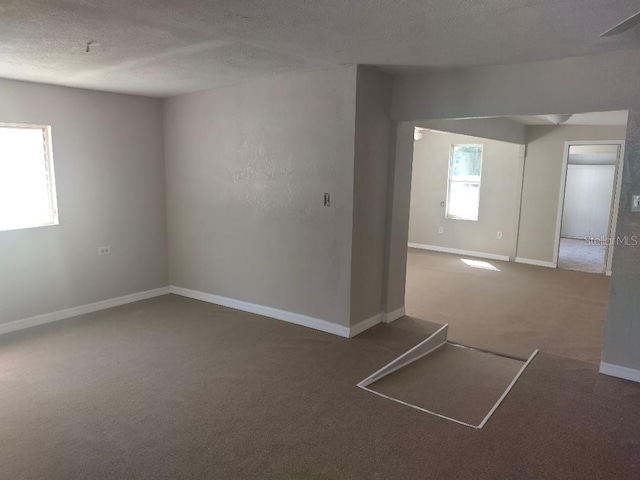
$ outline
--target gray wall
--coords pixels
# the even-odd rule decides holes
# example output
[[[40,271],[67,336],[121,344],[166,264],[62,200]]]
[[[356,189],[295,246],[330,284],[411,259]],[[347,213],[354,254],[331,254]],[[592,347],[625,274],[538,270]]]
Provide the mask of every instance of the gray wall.
[[[617,224],[617,237],[628,237],[628,243],[617,243],[613,257],[613,268],[605,334],[603,361],[612,364],[640,370],[640,296],[637,289],[640,284],[640,247],[633,239],[640,241],[640,213],[630,211],[631,195],[640,194],[640,112],[631,110],[629,114],[625,148],[622,185]]]
[[[383,285],[383,304],[385,312],[393,312],[404,307],[407,258],[408,229],[411,191],[412,167],[413,163],[414,127],[410,122],[393,122],[391,126],[391,130],[389,150],[389,168],[387,196],[387,216],[385,242],[385,277]]]
[[[518,257],[553,263],[556,237],[557,216],[560,197],[562,169],[565,141],[592,140],[624,140],[626,127],[572,126],[528,126],[527,131],[527,148],[522,195],[521,215],[517,254]]]
[[[355,137],[352,258],[351,285],[351,325],[379,314],[383,309],[382,300],[384,270],[384,259],[387,185],[390,123],[389,117],[392,83],[392,78],[367,67],[358,67],[357,78]]]
[[[636,105],[640,106],[640,90],[633,79],[640,77],[640,50],[629,50],[586,57],[577,57],[560,60],[490,67],[450,70],[437,73],[398,76],[395,80],[392,105],[392,118],[399,120],[419,120],[486,117],[509,115],[532,115],[558,113],[577,113],[601,111],[624,110]]]
[[[0,122],[51,125],[60,225],[0,233],[0,323],[12,321],[168,285],[162,133],[162,104],[160,100],[4,80],[0,80]],[[107,245],[112,247],[112,255],[97,257],[97,247]]]
[[[409,242],[419,244],[494,254],[509,257],[512,253],[517,227],[517,219],[514,212],[520,195],[521,182],[519,165],[521,145],[463,135],[449,134],[424,130],[422,139],[414,142],[414,152],[409,229]],[[455,220],[446,218],[446,209],[439,204],[447,199],[449,157],[451,146],[458,144],[483,144],[483,158],[478,221]],[[438,233],[438,226],[443,226],[443,234]],[[497,231],[502,231],[502,239],[497,238]]]
[[[521,144],[526,143],[526,125],[512,120],[501,118],[482,118],[478,119],[431,120],[416,121],[415,126],[439,131],[479,137],[506,142]]]
[[[306,315],[346,326],[350,324],[350,302],[354,175],[353,171],[356,95],[356,66],[324,71],[284,76],[172,98],[165,102],[165,138],[169,236],[170,280],[173,285]],[[324,192],[331,193],[331,207],[323,207]]]

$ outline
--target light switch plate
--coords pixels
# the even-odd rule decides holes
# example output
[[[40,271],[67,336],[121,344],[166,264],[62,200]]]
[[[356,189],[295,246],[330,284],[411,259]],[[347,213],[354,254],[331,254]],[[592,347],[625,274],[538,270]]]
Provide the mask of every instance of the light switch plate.
[[[632,195],[632,200],[631,211],[634,212],[640,212],[640,195]]]

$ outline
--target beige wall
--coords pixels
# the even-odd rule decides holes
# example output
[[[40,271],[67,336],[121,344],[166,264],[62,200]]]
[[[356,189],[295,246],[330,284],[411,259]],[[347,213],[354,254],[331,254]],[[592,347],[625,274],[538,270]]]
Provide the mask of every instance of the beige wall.
[[[350,324],[350,299],[354,177],[353,172],[356,96],[356,66],[284,76],[172,98],[165,102],[165,139],[168,207],[170,279],[173,285],[300,314],[346,326]],[[324,192],[331,193],[331,207],[323,207]]]
[[[0,80],[0,122],[51,125],[60,224],[55,226],[0,232],[0,324],[168,285],[167,264],[163,151],[162,146],[162,102],[156,99],[104,93],[4,80]],[[112,246],[112,255],[98,257],[97,248],[106,245]]]
[[[414,142],[414,152],[409,229],[409,243],[457,249],[508,257],[512,255],[517,226],[517,206],[520,192],[521,180],[519,173],[521,146],[516,144],[463,135],[451,134],[424,130],[422,139]],[[446,209],[440,205],[447,197],[449,156],[451,146],[458,144],[483,144],[483,158],[478,221],[455,220],[446,218]],[[443,227],[443,234],[438,233],[439,226]],[[502,232],[502,239],[497,238],[498,231]]]
[[[392,82],[391,77],[366,67],[358,67],[356,103],[354,177],[352,261],[351,282],[351,325],[355,324],[379,314],[383,309],[382,298],[384,271],[384,257],[387,185],[390,123],[389,116]]]
[[[566,141],[593,140],[624,140],[627,127],[567,126],[529,126],[527,130],[527,150],[525,163],[522,199],[521,219],[518,242],[517,257],[546,262],[553,262],[556,237],[557,215],[560,198],[563,158]]]

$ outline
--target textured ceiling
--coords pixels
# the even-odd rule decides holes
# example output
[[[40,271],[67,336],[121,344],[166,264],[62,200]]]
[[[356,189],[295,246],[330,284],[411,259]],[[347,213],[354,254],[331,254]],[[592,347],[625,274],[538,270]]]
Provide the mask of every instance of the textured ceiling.
[[[285,72],[321,69],[340,64],[365,64],[382,66],[393,72],[419,68],[438,69],[526,62],[593,54],[640,47],[640,38],[637,29],[612,38],[598,38],[599,34],[640,9],[637,0],[254,0],[102,0],[1,0],[0,5],[0,77],[155,96],[166,96],[230,84]],[[87,55],[84,44],[88,41],[98,42]]]

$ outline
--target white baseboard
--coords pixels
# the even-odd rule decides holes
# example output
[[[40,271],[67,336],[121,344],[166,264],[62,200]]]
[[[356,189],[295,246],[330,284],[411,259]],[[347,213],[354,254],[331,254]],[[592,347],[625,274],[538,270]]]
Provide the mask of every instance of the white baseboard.
[[[604,362],[601,362],[599,371],[603,374],[636,382],[640,382],[640,370],[630,368]]]
[[[509,261],[510,259],[508,255],[503,255],[472,251],[451,248],[438,246],[421,244],[415,243],[408,243],[408,247],[413,248],[440,252],[453,254],[487,259],[494,260],[505,261]]]
[[[139,301],[168,294],[170,293],[170,287],[162,287],[155,289],[136,293],[80,306],[9,322],[0,325],[0,334],[2,334],[49,323],[106,309]]]
[[[356,324],[349,329],[349,337],[353,337],[378,324],[382,322],[384,317],[384,313],[380,313],[375,315]]]
[[[550,268],[557,268],[557,264],[556,263],[538,260],[525,258],[521,257],[516,257],[515,260],[516,263],[520,263],[525,264],[538,266]]]
[[[341,336],[347,338],[351,336],[351,329],[347,327],[316,318],[300,314],[260,305],[237,300],[230,298],[175,286],[170,286],[170,293],[206,302],[231,308],[272,318],[307,327]]]
[[[405,307],[404,306],[391,312],[387,312],[382,314],[382,321],[385,323],[390,323],[406,315],[405,311]]]
[[[404,316],[405,314],[405,306],[398,309],[388,313],[382,312],[367,319],[358,323],[350,328],[350,337],[355,336],[376,325],[379,323],[390,323]]]

